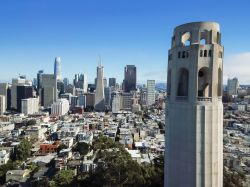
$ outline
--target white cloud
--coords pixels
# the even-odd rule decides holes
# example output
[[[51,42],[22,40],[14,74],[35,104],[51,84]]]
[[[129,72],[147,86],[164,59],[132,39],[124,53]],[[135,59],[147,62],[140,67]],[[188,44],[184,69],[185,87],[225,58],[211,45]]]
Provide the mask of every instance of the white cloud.
[[[224,73],[223,71],[224,77],[224,83],[226,83],[228,78],[230,78],[237,77],[241,85],[242,84],[250,84],[250,52],[244,52],[246,53],[241,53],[229,56],[224,59]]]

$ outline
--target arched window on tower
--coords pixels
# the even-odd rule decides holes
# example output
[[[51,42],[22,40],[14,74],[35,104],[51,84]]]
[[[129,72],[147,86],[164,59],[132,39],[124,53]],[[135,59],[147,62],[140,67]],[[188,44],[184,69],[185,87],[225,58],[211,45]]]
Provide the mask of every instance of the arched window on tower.
[[[168,70],[167,81],[167,95],[170,95],[171,93],[171,69]]]
[[[200,57],[203,57],[203,50],[200,50]]]
[[[184,46],[190,46],[191,44],[191,33],[190,32],[186,32],[184,33],[183,33],[181,37],[181,41]]]
[[[204,57],[207,57],[207,50],[204,50]]]
[[[222,96],[222,71],[220,67],[218,70],[218,96]]]
[[[209,90],[210,84],[208,74],[209,73],[209,69],[206,67],[204,67],[200,69],[198,73],[198,97],[211,97],[211,93],[210,95]]]
[[[219,32],[217,32],[217,44],[221,44],[221,36]]]
[[[209,32],[206,30],[202,31],[200,33],[200,45],[204,45],[209,43],[208,40],[208,36]]]
[[[178,79],[177,95],[178,96],[188,96],[189,77],[189,73],[187,69],[186,68],[182,68],[179,70]]]

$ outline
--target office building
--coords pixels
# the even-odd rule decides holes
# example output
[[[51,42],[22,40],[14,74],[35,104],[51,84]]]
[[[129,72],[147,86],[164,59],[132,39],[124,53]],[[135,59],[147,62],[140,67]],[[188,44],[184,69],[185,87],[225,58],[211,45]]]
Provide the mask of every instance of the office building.
[[[79,95],[78,98],[78,106],[83,106],[81,107],[86,108],[86,95]]]
[[[33,90],[32,86],[24,85],[23,86],[19,86],[15,87],[17,88],[17,111],[20,112],[22,111],[22,99],[32,98],[33,96]]]
[[[155,80],[147,80],[147,105],[149,105],[149,106],[155,103]]]
[[[84,93],[87,93],[88,89],[87,75],[85,74],[75,74],[75,78],[73,82],[74,82],[75,89],[76,88],[78,88],[83,89]]]
[[[86,107],[94,107],[95,105],[95,93],[87,93],[83,94],[86,96]]]
[[[167,87],[168,93],[166,108],[166,130],[165,169],[164,173],[165,177],[165,187],[174,187],[178,186],[193,187],[223,187],[223,115],[222,92],[223,48],[221,44],[221,36],[219,24],[212,22],[194,22],[178,26],[174,30],[171,49],[169,50]]]
[[[123,84],[124,92],[129,92],[135,90],[136,90],[136,80],[137,82],[136,75],[136,67],[133,65],[127,65],[124,70],[124,80]]]
[[[28,86],[32,86],[32,83],[30,81],[26,80],[27,79],[23,76],[20,76],[17,78],[12,79],[11,94],[11,108],[16,110],[17,108],[17,86],[22,86],[26,85]],[[22,109],[20,108],[19,108],[20,110]],[[21,101],[20,102],[21,104]]]
[[[227,88],[228,94],[229,96],[233,96],[234,94],[234,96],[238,94],[239,84],[239,82],[237,78],[236,77],[232,79],[228,79],[227,84]]]
[[[56,57],[55,59],[54,66],[54,75],[56,78],[56,80],[61,81],[62,80],[61,69],[61,61],[60,57]]]
[[[111,103],[112,113],[117,113],[121,110],[122,106],[121,108],[122,102],[121,93],[119,92],[113,92],[111,97],[112,99],[111,98]]]
[[[116,78],[109,78],[109,87],[114,87],[115,89],[116,83]]]
[[[122,104],[121,109],[127,111],[131,111],[132,109],[132,100],[133,94],[131,93],[127,93],[125,92],[121,94]]]
[[[69,83],[69,79],[68,78],[64,78],[63,81],[63,82],[66,87]]]
[[[44,73],[44,71],[43,70],[39,70],[37,74],[37,90],[41,89],[42,73],[43,75]]]
[[[22,108],[21,111],[23,114],[28,115],[37,113],[39,110],[39,98],[30,98],[26,99],[22,99],[21,102],[22,102],[21,107]]]
[[[109,107],[110,107],[111,101],[111,88],[109,87],[105,87],[104,89],[105,101],[105,105]]]
[[[69,108],[69,101],[66,99],[59,99],[54,103],[52,104],[51,109],[51,114],[54,115],[60,115],[58,116],[65,115],[67,112],[68,114]]]
[[[0,95],[4,96],[5,98],[5,106],[4,104],[6,110],[8,107],[7,108],[8,104],[8,97],[9,98],[10,101],[11,98],[7,96],[9,95],[8,94],[9,84],[7,83],[0,83]]]
[[[5,107],[6,101],[5,96],[4,95],[0,95],[0,115],[3,115],[4,114],[6,110],[6,105]]]
[[[103,66],[100,64],[97,68],[97,81],[96,85],[95,102],[95,107],[94,107],[96,111],[104,111],[105,109],[105,105],[104,90],[103,73]]]
[[[52,74],[42,74],[42,86],[41,84],[42,89],[40,94],[39,94],[41,97],[41,106],[44,106],[46,108],[50,106],[52,104],[57,100],[57,82],[56,77]]]

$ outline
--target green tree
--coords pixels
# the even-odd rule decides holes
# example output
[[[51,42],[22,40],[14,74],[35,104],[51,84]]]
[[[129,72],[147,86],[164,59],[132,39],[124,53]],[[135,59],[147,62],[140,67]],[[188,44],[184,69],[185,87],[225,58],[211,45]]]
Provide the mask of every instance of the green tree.
[[[57,149],[57,154],[59,154],[61,150],[69,148],[64,144],[60,144]]]
[[[56,186],[65,187],[72,186],[71,184],[73,183],[74,177],[75,175],[73,170],[62,170],[58,172],[57,173],[53,178],[51,182],[51,186]]]
[[[225,166],[223,172],[223,186],[226,187],[243,187],[243,183],[245,180],[245,175],[241,173],[239,173],[235,171],[226,170]]]
[[[86,155],[89,151],[90,146],[88,146],[90,145],[84,142],[78,142],[74,148],[73,146],[73,151],[78,152],[82,155]]]
[[[13,163],[10,159],[10,161],[7,162],[9,163],[0,166],[0,184],[4,184],[6,180],[6,173],[9,169],[10,170],[16,169],[17,164],[14,162]]]
[[[18,160],[23,161],[27,159],[31,154],[31,150],[32,146],[31,142],[30,142],[26,139],[24,139],[20,142],[21,143],[14,148],[13,160]]]

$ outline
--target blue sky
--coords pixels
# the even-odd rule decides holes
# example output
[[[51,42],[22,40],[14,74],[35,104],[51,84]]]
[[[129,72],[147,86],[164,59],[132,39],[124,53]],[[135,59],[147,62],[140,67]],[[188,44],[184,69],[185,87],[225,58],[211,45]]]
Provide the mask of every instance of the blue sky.
[[[222,41],[225,47],[224,78],[237,76],[242,83],[250,83],[250,67],[247,67],[250,62],[250,39],[249,35],[250,29],[250,0],[235,1],[221,0],[198,1],[194,0],[184,1],[150,0],[22,0],[0,1],[0,81],[8,81],[19,74],[25,74],[30,79],[34,78],[38,70],[42,69],[47,73],[52,73],[55,56],[61,56],[63,77],[73,78],[75,73],[86,73],[89,78],[89,82],[93,82],[96,72],[96,67],[98,63],[98,55],[102,56],[105,77],[116,77],[120,83],[123,78],[124,65],[129,64],[136,64],[139,82],[144,82],[148,79],[154,79],[160,82],[166,82],[167,52],[170,47],[170,40],[174,27],[183,23],[197,21],[215,21],[221,23]]]

